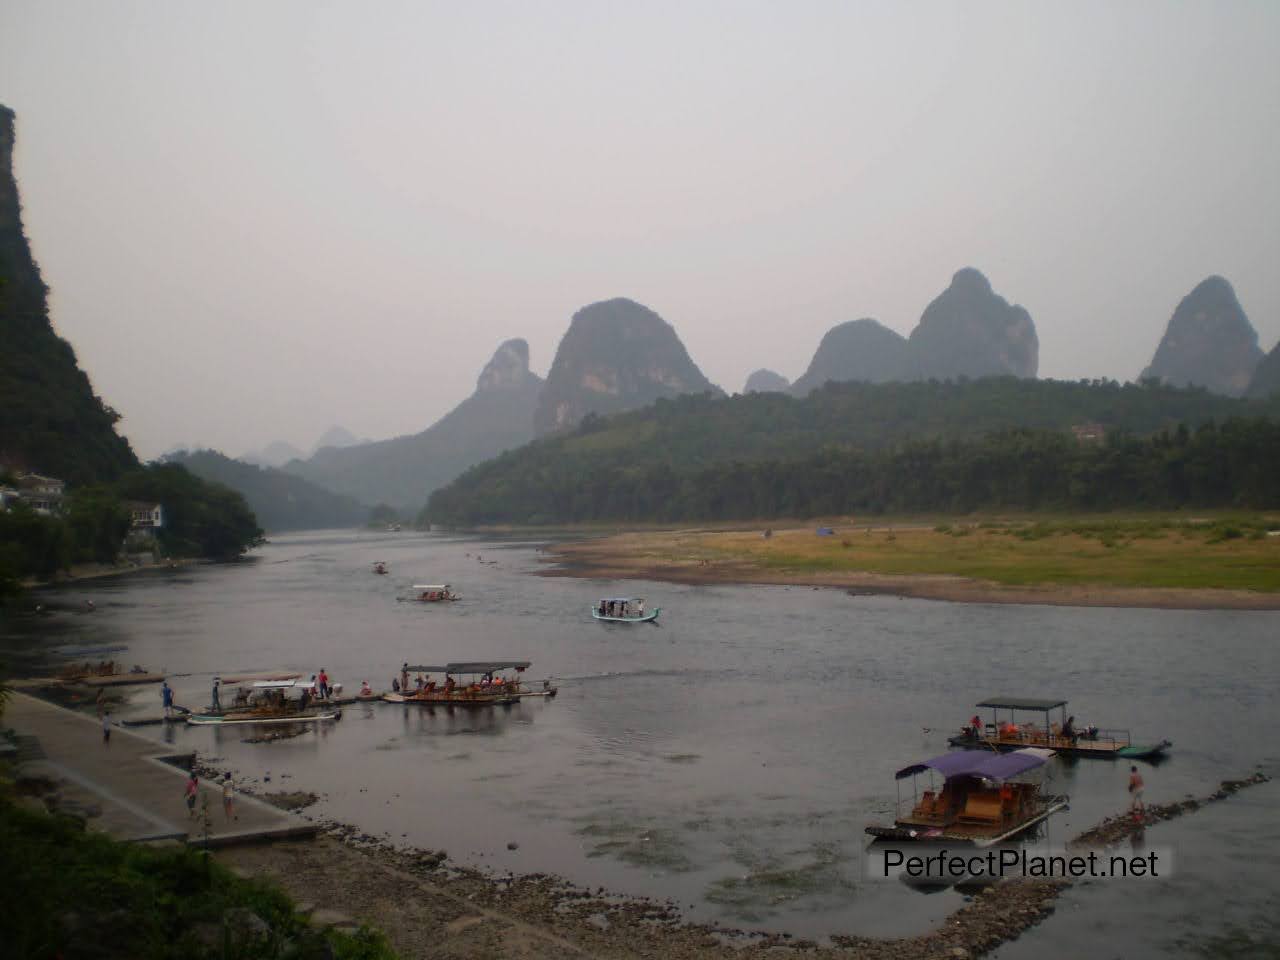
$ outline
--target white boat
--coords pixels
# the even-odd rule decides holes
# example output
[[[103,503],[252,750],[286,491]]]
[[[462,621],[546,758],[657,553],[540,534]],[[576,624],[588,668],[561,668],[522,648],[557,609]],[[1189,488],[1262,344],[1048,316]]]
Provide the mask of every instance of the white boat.
[[[656,621],[661,611],[660,607],[647,612],[644,611],[644,600],[640,598],[602,598],[590,609],[594,619],[605,622],[632,623],[651,622]]]
[[[315,712],[293,713],[270,713],[263,711],[246,712],[239,711],[223,714],[188,714],[185,722],[194,725],[257,724],[304,723],[338,720],[342,713],[338,707]]]
[[[267,723],[303,723],[336,720],[341,717],[341,710],[322,701],[313,702],[310,684],[293,679],[256,681],[252,685],[252,692],[241,689],[234,699],[230,708],[219,712],[191,713],[186,716],[186,723],[193,725],[213,725]],[[295,699],[287,695],[294,690],[302,691],[303,695]]]

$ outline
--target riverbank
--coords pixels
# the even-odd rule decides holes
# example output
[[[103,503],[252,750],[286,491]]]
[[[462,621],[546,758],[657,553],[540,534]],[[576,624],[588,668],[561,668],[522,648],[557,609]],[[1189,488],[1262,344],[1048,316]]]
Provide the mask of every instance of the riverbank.
[[[843,588],[853,592],[961,602],[1182,609],[1280,610],[1280,537],[1268,530],[1273,521],[1267,518],[1243,522],[1145,518],[1128,520],[987,521],[958,524],[847,524],[824,528],[832,533],[817,536],[814,527],[747,531],[699,530],[634,532],[547,546],[545,553],[555,567],[542,571],[545,576],[653,580],[692,584],[744,583]]]
[[[50,580],[43,580],[33,577],[25,577],[19,582],[23,588],[28,590],[68,585],[80,582],[147,573],[172,572],[201,561],[190,558],[178,558],[146,563],[119,563],[115,564],[93,563],[73,564],[69,569],[60,571]]]
[[[1055,901],[1072,883],[1064,880],[1009,881],[980,889],[960,908],[927,933],[900,939],[879,939],[837,933],[827,945],[781,933],[762,933],[683,921],[677,903],[615,896],[602,889],[582,889],[544,873],[495,875],[451,864],[445,852],[399,848],[349,825],[321,823],[322,837],[314,842],[243,846],[220,851],[218,859],[240,873],[269,879],[314,910],[347,913],[379,929],[402,957],[421,960],[499,958],[538,960],[563,957],[620,958],[656,957],[689,960],[800,956],[833,960],[902,960],[979,957],[1016,938],[1055,913]],[[1225,781],[1206,797],[1150,807],[1143,822],[1124,815],[1112,818],[1078,836],[1070,846],[1101,849],[1130,842],[1150,826],[1200,809],[1249,787],[1269,782],[1267,775],[1257,772],[1241,780]],[[279,803],[294,808],[307,799],[279,794]]]
[[[1056,899],[1067,886],[1058,880],[1003,883],[981,892],[926,933],[899,939],[878,939],[840,932],[824,944],[778,932],[763,933],[685,921],[678,903],[576,886],[552,874],[483,871],[457,864],[446,851],[409,848],[349,825],[322,820],[310,825],[321,833],[316,840],[283,840],[246,844],[213,835],[218,859],[241,876],[277,883],[297,904],[286,916],[305,915],[313,926],[355,930],[363,923],[379,928],[401,956],[428,958],[520,958],[526,960],[571,956],[608,958],[669,957],[681,960],[793,956],[895,960],[919,957],[977,957],[1022,934],[1054,913]],[[38,781],[43,805],[82,818],[92,829],[126,835],[155,831],[131,820],[177,817],[185,825],[178,789],[181,773],[145,759],[164,745],[121,732],[98,746],[94,721],[54,707],[27,711],[20,748],[38,776],[16,776],[18,783]],[[1076,843],[1107,845],[1127,842],[1136,830],[1192,812],[1267,779],[1261,772],[1241,780],[1227,781],[1203,798],[1150,806],[1144,825],[1118,816],[1077,837]],[[216,784],[229,769],[197,763],[194,768],[213,793],[209,805],[213,830],[243,831],[250,808],[266,801],[289,810],[304,809],[317,798],[306,793],[270,793],[254,777],[236,776],[241,819],[233,824],[218,809]],[[136,746],[153,779],[165,780],[157,790],[141,790],[139,776],[103,766],[124,759],[118,751]],[[62,740],[82,747],[49,753]]]

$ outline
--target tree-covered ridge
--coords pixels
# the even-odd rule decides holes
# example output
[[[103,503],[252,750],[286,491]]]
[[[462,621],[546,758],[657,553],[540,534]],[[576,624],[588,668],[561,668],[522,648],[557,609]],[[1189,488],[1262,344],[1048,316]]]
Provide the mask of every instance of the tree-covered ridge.
[[[0,105],[0,345],[0,462],[65,479],[74,484],[113,479],[139,465],[127,441],[114,432],[118,415],[94,394],[87,376],[78,368],[73,348],[53,331],[48,315],[47,291],[22,229],[18,191],[13,174],[14,113]]]
[[[273,468],[261,467],[230,458],[210,449],[192,452],[183,451],[169,456],[168,460],[182,465],[199,477],[228,487],[242,494],[261,525],[269,532],[363,525],[370,511],[353,498],[329,492],[295,475]]]
[[[1172,437],[1179,450],[1223,434],[1224,451],[1250,439],[1258,463],[1275,463],[1273,419],[1253,419],[1254,427],[1199,431],[1206,424],[1247,417],[1280,417],[1280,400],[1250,402],[1169,386],[992,378],[954,383],[831,384],[802,400],[771,393],[726,398],[682,397],[608,419],[588,418],[573,434],[547,438],[474,468],[431,498],[422,519],[447,524],[694,520],[813,515],[849,510],[970,509],[980,506],[1210,505],[1230,502],[1231,488],[1200,485],[1115,489],[1102,452],[1138,446],[1153,458],[1158,436]],[[1234,476],[1239,494],[1252,502],[1266,499],[1266,476],[1244,462]],[[1070,427],[1095,423],[1114,435],[1106,445],[1078,442]],[[1039,475],[1042,462],[1074,481],[1063,490],[1061,478]],[[984,463],[1001,465],[985,481]],[[1149,462],[1142,477],[1154,476]]]

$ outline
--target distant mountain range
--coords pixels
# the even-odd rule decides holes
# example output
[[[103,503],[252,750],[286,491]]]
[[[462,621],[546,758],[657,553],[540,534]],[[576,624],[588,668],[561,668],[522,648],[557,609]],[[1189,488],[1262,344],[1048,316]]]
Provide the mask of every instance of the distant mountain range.
[[[358,526],[366,522],[371,511],[352,497],[335,494],[299,477],[272,467],[262,467],[230,458],[211,450],[177,452],[168,456],[166,461],[180,464],[196,476],[224,485],[241,493],[256,516],[259,523],[268,533],[280,531]]]
[[[432,490],[452,480],[471,465],[527,443],[534,435],[534,414],[544,381],[529,371],[528,344],[520,338],[503,342],[479,375],[474,393],[428,429],[414,435],[344,447],[325,447],[306,460],[296,459],[284,465],[285,470],[329,490],[349,495],[369,504],[384,504],[411,514],[420,509]]]
[[[648,307],[623,297],[588,305],[574,314],[558,349],[545,385],[528,370],[528,346],[521,340],[504,343],[479,379],[476,393],[427,430],[412,436],[318,451],[308,459],[288,461],[284,468],[331,490],[409,511],[471,466],[541,436],[572,430],[588,416],[606,416],[647,406],[658,400],[693,394],[723,395],[692,360],[672,326]],[[836,325],[823,337],[805,373],[792,384],[772,370],[755,371],[744,386],[744,393],[786,392],[801,398],[828,383],[974,379],[992,375],[1034,378],[1039,366],[1037,330],[1028,311],[998,295],[982,272],[966,266],[926,308],[917,327],[906,338],[869,317]],[[1267,375],[1248,388],[1261,357],[1256,334],[1225,279],[1211,276],[1180,304],[1145,376],[1178,385],[1200,385],[1224,395],[1263,394],[1269,389]]]
[[[281,467],[290,461],[314,456],[318,451],[328,447],[339,449],[363,444],[367,444],[372,441],[359,438],[341,426],[334,426],[329,428],[311,448],[309,452],[305,452],[285,441],[275,441],[258,450],[242,454],[238,459],[244,462],[260,466]]]
[[[501,345],[478,378],[475,392],[433,425],[416,434],[375,442],[361,441],[339,426],[328,430],[309,454],[280,441],[245,455],[245,460],[279,467],[320,487],[368,505],[384,504],[415,512],[435,490],[453,481],[468,468],[543,436],[576,432],[587,418],[606,417],[693,395],[724,396],[696,365],[671,325],[650,308],[630,299],[617,298],[587,305],[572,316],[545,383],[529,370],[527,342],[516,338]],[[49,321],[46,290],[22,230],[17,188],[12,171],[14,116],[0,106],[0,342],[0,467],[42,470],[76,483],[112,478],[139,465],[127,441],[114,431],[118,415],[96,396],[70,345],[55,333]],[[905,338],[869,317],[836,325],[822,338],[807,369],[793,384],[774,371],[755,371],[743,391],[764,398],[784,391],[801,398],[829,383],[973,379],[992,375],[1034,379],[1039,367],[1038,338],[1030,312],[998,295],[982,272],[966,266],[925,309],[916,328]],[[1268,397],[1280,389],[1280,345],[1264,357],[1256,334],[1227,280],[1213,275],[1199,284],[1180,302],[1142,377],[1176,385],[1195,385],[1225,396]],[[910,411],[896,413],[888,427],[897,432],[919,428]],[[609,443],[637,443],[639,435],[610,435]],[[591,444],[603,443],[605,434],[591,433]]]

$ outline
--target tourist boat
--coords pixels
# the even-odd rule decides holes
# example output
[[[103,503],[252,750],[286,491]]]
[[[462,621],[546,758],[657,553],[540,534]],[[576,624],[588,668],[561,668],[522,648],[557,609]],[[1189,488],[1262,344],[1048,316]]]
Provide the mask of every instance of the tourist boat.
[[[511,661],[453,662],[442,665],[405,665],[401,673],[425,676],[425,682],[421,689],[411,693],[388,693],[381,698],[387,702],[474,707],[511,704],[528,697],[555,697],[557,689],[550,680],[542,681],[540,687],[527,686],[518,675],[530,666],[530,661]],[[443,683],[430,679],[434,673],[445,677]],[[515,670],[515,676],[504,676],[502,671]]]
[[[416,595],[409,599],[419,602],[434,602],[455,601],[460,599],[459,595],[453,594],[450,584],[415,584],[412,588]]]
[[[1119,749],[1116,754],[1118,758],[1129,759],[1139,759],[1154,761],[1165,759],[1172,746],[1171,741],[1163,740],[1157,744],[1145,745],[1133,745]]]
[[[1108,758],[1133,758],[1140,755],[1147,759],[1162,757],[1173,745],[1166,739],[1155,745],[1136,747],[1132,744],[1128,730],[1099,728],[1090,726],[1075,727],[1074,734],[1064,736],[1062,732],[1067,725],[1066,701],[1057,699],[1038,699],[999,697],[986,699],[975,705],[980,709],[992,709],[992,722],[984,724],[977,718],[948,740],[949,745],[971,749],[1018,750],[1025,747],[1044,747],[1065,755]],[[1018,722],[1017,715],[1030,713],[1039,716],[1036,721]],[[1059,719],[1054,721],[1051,714],[1059,710]],[[1009,711],[1002,721],[1000,711]]]
[[[1030,777],[1044,767],[1055,751],[1030,746],[1007,753],[952,752],[900,769],[895,775],[899,790],[893,827],[869,825],[864,832],[886,841],[936,841],[984,847],[1015,837],[1067,806],[1067,797],[1041,794],[1040,785]],[[908,777],[913,781],[911,797],[903,798],[900,783]],[[928,772],[931,788],[919,793],[917,778]],[[941,790],[936,789],[935,774],[943,777]]]
[[[594,619],[605,622],[635,623],[656,621],[662,608],[655,608],[648,613],[644,612],[644,600],[640,598],[602,598],[590,609]]]
[[[100,661],[96,665],[86,662],[82,665],[72,664],[61,671],[57,679],[64,684],[79,683],[94,687],[158,683],[165,679],[165,674],[149,672],[136,664],[128,672],[122,671],[122,665],[112,661]]]
[[[373,571],[375,574],[384,575],[388,573],[388,568],[386,563],[382,561],[373,562]]]
[[[309,690],[310,684],[291,679],[258,681],[253,683],[252,690],[236,696],[231,707],[221,712],[191,713],[186,716],[186,723],[194,725],[213,725],[259,723],[305,723],[338,720],[342,710],[323,701],[303,707],[303,698],[294,699],[289,696],[289,692]]]

